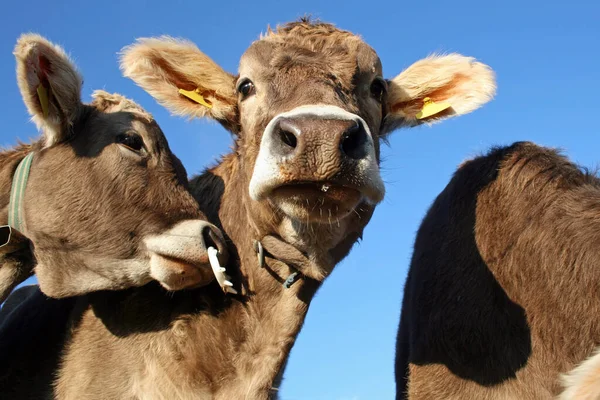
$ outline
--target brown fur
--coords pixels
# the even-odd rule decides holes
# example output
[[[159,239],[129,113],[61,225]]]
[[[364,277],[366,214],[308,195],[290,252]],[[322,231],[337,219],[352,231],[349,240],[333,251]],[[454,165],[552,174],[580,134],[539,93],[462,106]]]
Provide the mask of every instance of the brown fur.
[[[0,153],[0,219],[7,221],[12,177],[19,162],[28,152],[35,151],[24,200],[25,229],[23,233],[28,239],[18,252],[3,255],[0,271],[0,300],[4,299],[13,287],[33,273],[34,266],[43,292],[54,297],[66,297],[97,290],[115,290],[146,284],[152,277],[149,262],[150,255],[144,243],[145,238],[162,233],[180,221],[205,219],[188,190],[186,173],[180,162],[171,152],[160,128],[150,115],[134,102],[120,95],[96,91],[90,104],[83,104],[80,99],[81,77],[62,49],[37,35],[22,35],[15,49],[18,82],[24,101],[34,120],[44,133],[42,139],[32,145],[24,145]],[[140,135],[146,149],[138,155],[116,143],[117,136],[126,133]],[[49,95],[49,113],[44,116],[36,89],[41,84],[47,88]],[[212,273],[205,258],[203,263],[208,275],[200,279],[210,281]]]
[[[600,322],[588,316],[600,313],[600,287],[598,273],[600,241],[600,179],[593,175],[585,173],[555,151],[524,143],[515,148],[502,162],[496,178],[477,195],[475,235],[478,250],[485,264],[510,299],[525,310],[531,341],[531,353],[522,367],[516,372],[516,379],[507,379],[496,385],[484,386],[457,376],[442,364],[411,365],[408,380],[408,398],[413,399],[554,399],[561,391],[560,375],[569,371],[590,355],[600,341]],[[460,168],[457,174],[470,165],[467,161]],[[445,263],[450,269],[454,259]],[[455,216],[456,222],[465,216]],[[475,332],[463,332],[467,337]],[[563,397],[583,399],[588,397]],[[454,238],[458,244],[461,238]],[[523,339],[514,337],[514,341]]]
[[[259,149],[263,130],[274,115],[301,105],[318,103],[334,105],[359,115],[366,121],[377,146],[382,135],[403,124],[396,118],[405,118],[393,110],[394,96],[379,100],[370,94],[370,83],[381,75],[381,64],[375,52],[355,35],[339,30],[331,25],[303,21],[289,24],[253,43],[241,59],[239,77],[227,73],[189,42],[166,38],[141,40],[123,51],[122,70],[175,114],[195,117],[206,116],[216,119],[237,135],[234,151],[223,158],[219,164],[193,180],[191,184],[202,211],[227,234],[233,257],[227,268],[233,275],[240,297],[226,297],[212,286],[195,291],[167,296],[154,284],[116,294],[96,294],[80,300],[84,313],[76,322],[66,345],[55,388],[56,399],[118,398],[123,399],[264,399],[276,397],[288,354],[303,324],[310,302],[321,282],[348,253],[370,219],[375,206],[360,197],[351,201],[354,192],[337,187],[329,195],[317,195],[308,187],[293,190],[298,197],[306,195],[307,203],[286,203],[271,196],[260,201],[251,199],[248,188]],[[327,167],[326,150],[334,147],[327,139],[330,132],[315,125],[311,129],[311,142],[301,162],[287,170],[290,183],[320,171],[312,180],[317,186],[337,174],[339,179],[351,180],[353,171],[345,171],[338,163]],[[270,253],[265,269],[258,266],[252,242],[266,236],[265,246]],[[255,94],[245,99],[235,93],[236,80],[250,76],[256,87]],[[179,87],[188,90],[197,88],[213,108],[199,105],[178,94]],[[420,96],[440,88],[434,79],[417,71],[407,76],[425,80]],[[483,78],[488,86],[486,96],[473,95],[478,106],[487,101],[493,92],[493,76],[486,70]],[[281,285],[293,270],[300,269],[304,277],[287,290]],[[478,74],[477,63],[465,62],[458,69],[469,79]],[[462,100],[460,94],[455,97],[457,107]],[[344,203],[352,203],[350,208],[339,207]],[[363,182],[356,188],[362,194]],[[402,85],[401,79],[389,84]],[[342,124],[332,124],[338,130]]]

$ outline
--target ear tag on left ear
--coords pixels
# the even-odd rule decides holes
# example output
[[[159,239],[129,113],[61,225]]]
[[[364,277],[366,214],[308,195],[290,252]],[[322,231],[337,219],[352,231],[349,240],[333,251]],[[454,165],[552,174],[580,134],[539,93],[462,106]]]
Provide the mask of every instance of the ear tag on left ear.
[[[208,108],[212,108],[214,106],[206,100],[205,99],[201,94],[199,89],[195,89],[194,91],[189,91],[182,89],[178,89],[179,93],[188,98]]]
[[[48,91],[45,86],[44,87],[41,83],[37,88],[37,92],[38,96],[42,109],[44,118],[48,118],[49,106]]]
[[[427,96],[424,100],[424,104],[422,109],[416,116],[417,119],[423,119],[438,114],[452,106],[448,103],[442,102],[440,103],[436,103]]]

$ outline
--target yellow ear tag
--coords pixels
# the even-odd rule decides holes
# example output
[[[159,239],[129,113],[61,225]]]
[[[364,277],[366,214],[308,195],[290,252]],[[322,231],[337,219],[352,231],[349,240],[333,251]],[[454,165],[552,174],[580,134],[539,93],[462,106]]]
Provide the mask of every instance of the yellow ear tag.
[[[436,103],[427,96],[424,100],[424,104],[422,109],[416,116],[417,119],[423,119],[438,114],[443,111],[451,107],[450,103],[441,102],[443,103]]]
[[[199,89],[195,89],[194,91],[188,91],[183,89],[179,89],[179,93],[192,100],[208,108],[212,108],[213,106],[211,103],[206,100],[205,99],[201,94]]]
[[[48,91],[45,86],[44,87],[41,83],[37,88],[37,92],[38,96],[42,109],[44,118],[48,118],[49,106],[48,95]]]

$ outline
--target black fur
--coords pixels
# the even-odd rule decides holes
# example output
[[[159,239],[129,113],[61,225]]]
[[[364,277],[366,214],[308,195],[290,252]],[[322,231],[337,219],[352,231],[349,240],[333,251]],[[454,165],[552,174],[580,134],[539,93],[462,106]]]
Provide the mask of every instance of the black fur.
[[[21,400],[40,400],[53,398],[48,389],[52,387],[52,377],[60,358],[61,351],[67,338],[68,325],[75,302],[73,298],[67,298],[58,300],[49,298],[42,294],[37,285],[30,285],[17,289],[7,299],[0,313],[0,394],[2,399]],[[37,392],[36,388],[44,391]]]
[[[486,156],[477,158],[461,167],[430,208],[417,233],[412,260],[405,286],[400,322],[397,339],[396,370],[397,400],[405,399],[408,376],[408,365],[442,364],[459,377],[487,386],[493,386],[515,377],[515,373],[526,364],[531,352],[531,339],[524,309],[510,300],[480,256],[475,239],[475,212],[478,193],[496,179],[501,161],[521,144],[516,142],[512,146],[492,149]]]

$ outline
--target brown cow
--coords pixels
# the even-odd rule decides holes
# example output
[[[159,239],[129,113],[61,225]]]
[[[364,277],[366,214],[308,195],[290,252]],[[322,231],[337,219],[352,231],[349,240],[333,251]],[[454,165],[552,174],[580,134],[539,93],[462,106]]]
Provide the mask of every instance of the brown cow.
[[[144,39],[124,50],[122,66],[125,73],[177,115],[214,118],[236,135],[234,150],[217,165],[192,181],[193,190],[208,218],[221,227],[230,240],[231,259],[226,268],[233,272],[239,296],[226,297],[214,286],[167,296],[156,284],[119,293],[95,294],[79,299],[69,318],[74,326],[63,350],[54,397],[62,399],[136,399],[264,399],[276,396],[288,355],[302,326],[312,297],[336,264],[347,255],[368,222],[377,203],[383,198],[384,188],[379,173],[379,145],[382,138],[396,128],[415,125],[474,110],[490,100],[495,90],[493,73],[487,66],[461,55],[433,56],[418,62],[390,81],[383,80],[381,64],[376,52],[355,35],[326,24],[301,21],[285,25],[255,41],[241,58],[238,77],[227,73],[189,42],[168,38]],[[427,118],[419,114],[427,96],[437,103],[447,102],[453,107]],[[30,376],[41,376],[39,366],[33,363],[20,369]],[[267,254],[264,263],[257,260],[261,238]],[[22,304],[32,309],[39,301],[33,296]]]
[[[589,317],[600,314],[600,179],[580,169],[556,151],[525,142],[498,148],[461,165],[448,185],[436,199],[419,228],[405,290],[397,342],[396,365],[397,399],[523,399],[554,399],[562,391],[561,376],[592,354],[600,339],[600,321]],[[599,368],[597,356],[563,380],[570,388],[563,399],[585,399],[598,397],[573,396],[573,391],[588,392],[594,387],[582,377]]]
[[[145,284],[154,278],[167,288],[173,290],[208,284],[214,277],[208,262],[205,239],[221,242],[219,230],[207,222],[190,193],[183,166],[171,152],[160,128],[150,115],[135,103],[121,96],[95,91],[92,104],[83,104],[80,99],[81,77],[62,49],[37,35],[27,34],[19,39],[14,52],[17,60],[17,78],[23,99],[34,121],[44,134],[40,141],[0,153],[1,219],[7,221],[11,188],[16,168],[26,155],[34,153],[24,196],[17,205],[22,211],[26,239],[3,254],[0,266],[0,300],[4,299],[14,286],[32,274],[34,266],[42,291],[53,297],[66,297],[99,290],[117,290]]]

